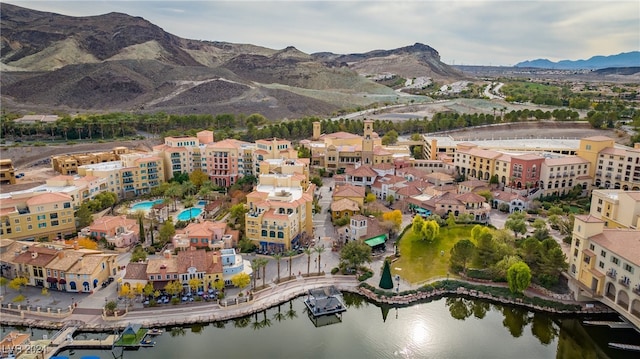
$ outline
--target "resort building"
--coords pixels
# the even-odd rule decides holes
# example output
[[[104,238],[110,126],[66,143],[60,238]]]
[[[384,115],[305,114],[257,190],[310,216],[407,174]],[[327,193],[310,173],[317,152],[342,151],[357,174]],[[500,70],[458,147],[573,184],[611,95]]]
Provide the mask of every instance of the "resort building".
[[[15,170],[12,163],[12,159],[8,159],[0,159],[0,184],[16,184]]]
[[[253,270],[250,261],[244,260],[240,254],[236,254],[235,249],[230,248],[228,249],[224,249],[220,251],[221,261],[222,262],[223,278],[225,285],[229,286],[233,284],[231,279],[236,275],[244,272],[251,277],[253,276]]]
[[[150,193],[153,188],[157,187],[166,180],[163,168],[163,162],[161,157],[151,154],[137,154],[122,154],[120,161],[87,165],[78,167],[78,173],[82,176],[92,176],[104,179],[106,185],[106,189],[116,194],[119,199],[128,198]]]
[[[604,221],[605,228],[623,228],[640,229],[640,191],[604,190],[597,189],[592,191],[590,211],[592,215]]]
[[[23,277],[28,278],[28,285],[62,291],[92,293],[102,282],[106,281],[108,277],[117,275],[118,271],[116,254],[107,254],[97,250],[80,249],[76,242],[73,247],[59,244],[47,243],[38,243],[30,245],[17,241],[19,247],[14,252],[2,257],[2,264],[12,268],[4,275],[10,278]]]
[[[247,195],[247,203],[248,211],[245,216],[246,237],[254,242],[261,250],[275,252],[282,252],[290,249],[299,243],[302,237],[311,238],[313,234],[312,207],[313,195],[316,186],[311,184],[305,189],[300,175],[294,174],[264,174],[259,176],[259,182],[254,191]]]
[[[172,240],[174,248],[185,250],[191,247],[199,248],[203,248],[215,250],[221,250],[227,248],[232,248],[237,245],[239,234],[238,230],[233,230],[223,221],[214,222],[205,220],[205,221],[189,223],[186,228],[177,230]]]
[[[137,220],[133,219],[129,219],[125,216],[110,216],[106,215],[96,219],[87,229],[83,229],[81,233],[97,239],[103,239],[117,248],[125,248],[130,247],[140,241],[139,224]]]
[[[376,218],[366,217],[362,215],[356,215],[352,217],[351,216],[349,224],[338,229],[337,231],[341,243],[346,243],[350,241],[357,240],[361,241],[369,245],[374,250],[383,250],[389,234],[388,231],[380,226]]]
[[[394,164],[394,159],[409,159],[411,154],[408,146],[383,146],[381,137],[373,130],[374,120],[363,120],[363,136],[345,132],[340,132],[329,134],[321,134],[321,122],[313,122],[313,135],[311,140],[304,140],[299,143],[311,151],[311,166],[323,167],[338,174],[360,165],[372,166],[382,164]]]
[[[111,152],[100,152],[76,154],[66,154],[54,156],[51,157],[51,162],[53,170],[63,175],[73,175],[78,173],[78,167],[85,165],[109,162],[118,161],[121,155],[131,152],[127,147],[115,147]]]
[[[65,193],[34,192],[28,191],[21,193],[11,193],[7,195],[2,195],[0,203],[0,237],[19,240],[51,240],[64,237],[75,233],[75,221],[72,197]]]
[[[152,258],[145,263],[128,263],[126,273],[123,279],[123,285],[128,285],[134,287],[139,284],[144,285],[151,282],[155,290],[164,290],[167,284],[172,281],[178,281],[182,284],[184,293],[200,292],[212,288],[215,282],[223,280],[227,286],[232,285],[231,278],[235,275],[243,272],[252,277],[252,268],[250,262],[244,259],[232,249],[224,249],[220,251],[210,251],[193,247],[187,250],[178,252],[175,256],[169,251],[165,251],[162,257]],[[200,283],[194,291],[192,284],[195,279]]]
[[[213,135],[211,131],[201,131],[196,134],[196,137],[188,136],[179,136],[165,137],[163,144],[152,147],[154,153],[160,154],[163,160],[164,167],[164,176],[167,180],[172,178],[177,174],[190,173],[197,169],[202,169],[202,164],[201,155],[205,147],[201,144],[201,140],[206,141],[203,143],[209,143],[210,140],[213,140]]]
[[[574,291],[576,300],[598,300],[612,308],[636,326],[640,328],[640,233],[637,229],[605,228],[605,221],[592,215],[579,215],[575,217],[569,262],[570,288]]]
[[[233,139],[227,139],[225,140],[206,144],[203,151],[201,169],[207,174],[214,185],[224,187],[228,187],[236,183],[244,174],[245,167],[244,164],[244,154],[243,147],[250,144]]]

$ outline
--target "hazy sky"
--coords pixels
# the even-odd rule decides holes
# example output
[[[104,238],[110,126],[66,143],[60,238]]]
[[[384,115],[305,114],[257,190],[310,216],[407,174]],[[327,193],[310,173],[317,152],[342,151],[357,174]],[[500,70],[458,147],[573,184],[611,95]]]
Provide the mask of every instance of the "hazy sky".
[[[247,1],[124,1],[120,0],[64,1],[55,0],[39,1],[9,0],[5,2],[33,9],[73,16],[85,16],[116,12],[142,17],[174,35],[190,39],[246,43],[277,49],[293,46],[304,52],[361,53],[376,49],[391,49],[411,45],[417,42],[426,44],[436,49],[445,63],[453,64],[512,65],[523,60],[547,58],[553,61],[586,59],[595,55],[611,55],[640,49],[640,1],[597,1],[581,0],[559,1],[542,0],[528,1],[517,0],[505,1],[436,1],[424,0],[402,1],[377,0],[345,1],[281,1],[269,0]]]

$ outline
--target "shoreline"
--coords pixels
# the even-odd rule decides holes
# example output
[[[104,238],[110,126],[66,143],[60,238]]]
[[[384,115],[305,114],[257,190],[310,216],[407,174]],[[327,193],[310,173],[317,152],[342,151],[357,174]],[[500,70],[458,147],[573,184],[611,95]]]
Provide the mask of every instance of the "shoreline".
[[[22,311],[17,315],[3,309],[0,323],[4,326],[15,326],[55,330],[74,325],[80,332],[105,332],[124,329],[131,322],[140,323],[144,328],[179,326],[226,321],[248,316],[287,302],[304,295],[311,289],[332,285],[342,292],[348,292],[362,296],[375,305],[390,305],[394,307],[404,307],[449,297],[465,298],[488,301],[496,304],[517,306],[533,311],[550,313],[556,315],[611,315],[617,313],[612,309],[600,303],[589,306],[576,303],[568,304],[549,297],[541,299],[560,306],[575,305],[575,309],[561,309],[529,303],[517,298],[507,298],[486,292],[497,287],[481,284],[473,286],[487,290],[468,289],[462,286],[463,282],[454,281],[458,285],[456,289],[434,288],[427,290],[415,290],[398,294],[386,291],[386,295],[376,294],[364,284],[358,282],[354,277],[343,278],[323,277],[312,281],[302,280],[287,287],[268,289],[269,293],[259,292],[254,294],[254,299],[248,302],[225,307],[215,304],[201,305],[201,313],[194,312],[194,307],[188,308],[194,315],[190,317],[168,313],[171,309],[185,309],[174,306],[163,308],[149,308],[131,311],[119,318],[107,317],[93,314],[90,320],[84,321],[79,318],[74,318],[74,314],[59,320],[54,320]],[[168,318],[158,318],[164,311]],[[150,321],[156,315],[156,320]]]

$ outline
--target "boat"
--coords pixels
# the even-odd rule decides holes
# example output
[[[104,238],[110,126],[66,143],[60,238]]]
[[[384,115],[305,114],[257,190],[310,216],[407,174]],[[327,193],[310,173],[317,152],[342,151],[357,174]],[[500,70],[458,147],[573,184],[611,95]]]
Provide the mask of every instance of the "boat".
[[[156,343],[157,342],[150,340],[144,339],[140,341],[140,346],[143,347],[153,347]]]
[[[149,335],[159,335],[163,333],[163,330],[156,328],[152,328],[154,329],[150,329],[147,333]]]

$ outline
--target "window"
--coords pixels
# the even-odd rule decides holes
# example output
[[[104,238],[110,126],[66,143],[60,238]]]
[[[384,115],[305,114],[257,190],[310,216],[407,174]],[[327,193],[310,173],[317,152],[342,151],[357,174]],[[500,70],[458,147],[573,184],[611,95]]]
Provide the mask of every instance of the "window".
[[[607,251],[601,250],[601,253],[600,253],[602,257],[606,258],[607,253],[605,252]]]
[[[604,268],[605,265],[604,262],[600,261],[598,265],[600,268]]]
[[[594,244],[590,244],[589,249],[593,251],[594,249],[595,251],[595,245]]]
[[[611,262],[617,265],[619,265],[619,259],[616,257],[612,256],[611,258]]]
[[[589,264],[590,264],[590,261],[591,257],[587,256],[586,255],[583,259],[584,263]]]
[[[634,270],[634,268],[630,265],[626,263],[623,265],[623,269],[629,272],[629,273],[633,274]]]
[[[150,280],[154,280],[154,275],[150,275]]]

